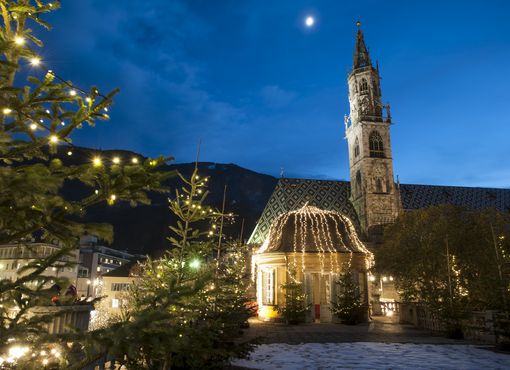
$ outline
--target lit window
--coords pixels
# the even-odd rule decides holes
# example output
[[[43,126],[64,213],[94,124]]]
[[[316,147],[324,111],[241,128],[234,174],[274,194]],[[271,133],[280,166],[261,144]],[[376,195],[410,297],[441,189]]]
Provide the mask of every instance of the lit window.
[[[383,141],[379,133],[375,131],[374,131],[370,134],[369,138],[369,142],[370,156],[373,157],[383,158],[384,156],[384,152]]]
[[[119,299],[112,298],[114,299],[111,300],[112,304],[112,308],[119,308]]]
[[[96,269],[97,272],[100,272],[101,271],[101,267],[99,265]]]
[[[271,271],[262,271],[262,288],[263,294],[262,301],[264,305],[272,305],[275,303],[274,296],[275,296],[274,291],[274,270],[269,270]]]

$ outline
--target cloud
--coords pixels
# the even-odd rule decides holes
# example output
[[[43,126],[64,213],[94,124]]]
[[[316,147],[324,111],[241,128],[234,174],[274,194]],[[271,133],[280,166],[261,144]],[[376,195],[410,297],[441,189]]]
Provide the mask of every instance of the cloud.
[[[202,45],[212,28],[207,19],[197,13],[184,1],[155,0],[148,2],[125,0],[121,2],[106,2],[94,0],[85,0],[79,4],[73,2],[65,4],[60,14],[55,14],[55,30],[49,35],[53,40],[52,44],[66,47],[55,48],[55,59],[69,61],[62,67],[64,76],[71,76],[85,86],[97,83],[101,89],[106,84],[112,87],[120,87],[121,93],[115,100],[111,114],[112,120],[94,130],[84,130],[77,135],[81,144],[102,147],[126,147],[152,155],[169,152],[183,162],[195,152],[194,147],[201,137],[215,143],[221,142],[221,135],[235,135],[231,127],[242,124],[245,117],[242,107],[217,96],[208,85],[210,72],[204,62],[193,53],[193,48]],[[76,29],[70,38],[68,29]],[[75,24],[87,24],[87,27],[76,27]],[[85,41],[77,48],[76,43],[81,40]],[[87,70],[86,75],[76,71]]]

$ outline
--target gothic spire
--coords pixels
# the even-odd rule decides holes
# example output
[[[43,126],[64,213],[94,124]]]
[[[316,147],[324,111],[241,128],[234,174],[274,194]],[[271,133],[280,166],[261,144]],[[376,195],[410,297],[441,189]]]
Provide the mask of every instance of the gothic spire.
[[[363,33],[360,28],[361,23],[358,19],[357,24],[358,29],[356,39],[356,46],[354,54],[353,63],[353,69],[355,69],[370,66],[372,65],[370,59],[369,52],[365,44]]]

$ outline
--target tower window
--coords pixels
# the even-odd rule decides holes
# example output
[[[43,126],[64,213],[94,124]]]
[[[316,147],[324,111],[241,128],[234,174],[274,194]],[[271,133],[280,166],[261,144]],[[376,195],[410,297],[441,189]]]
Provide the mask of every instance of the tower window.
[[[361,192],[362,184],[361,174],[359,170],[358,170],[356,174],[355,184],[357,185],[355,187],[356,191],[356,195],[357,197],[361,196]]]
[[[369,142],[370,156],[373,157],[384,158],[384,152],[383,141],[379,133],[375,131],[374,131],[370,134],[369,138]]]
[[[359,142],[358,138],[356,137],[354,148],[354,156],[355,158],[358,157],[360,153]]]
[[[368,84],[366,79],[364,78],[363,78],[360,83],[360,93],[362,94],[366,94],[368,91]]]
[[[376,192],[381,193],[383,192],[383,188],[381,179],[379,178],[377,178],[376,181]]]

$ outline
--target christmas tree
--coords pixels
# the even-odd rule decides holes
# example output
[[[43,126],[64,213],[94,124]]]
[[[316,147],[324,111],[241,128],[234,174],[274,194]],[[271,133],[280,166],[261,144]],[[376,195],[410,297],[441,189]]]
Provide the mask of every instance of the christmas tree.
[[[362,319],[363,305],[359,288],[353,279],[351,270],[349,268],[345,268],[335,283],[337,286],[337,292],[336,300],[332,302],[331,309],[334,315],[340,319],[342,323],[352,325],[359,323]]]
[[[119,91],[104,93],[96,87],[85,90],[63,78],[40,58],[38,50],[43,44],[32,32],[32,27],[51,28],[43,18],[45,14],[59,8],[59,1],[23,0],[0,0],[0,16],[2,20],[0,31],[1,58],[0,65],[0,244],[24,244],[32,257],[26,264],[18,269],[18,277],[13,280],[0,279],[0,358],[10,366],[40,368],[53,363],[68,364],[67,345],[52,348],[62,337],[48,335],[45,324],[53,320],[56,314],[34,315],[34,308],[51,304],[57,302],[71,305],[75,303],[73,298],[55,298],[59,287],[65,292],[69,282],[45,273],[54,269],[73,267],[70,257],[76,252],[79,237],[87,232],[111,242],[113,232],[108,225],[86,224],[80,220],[89,207],[104,201],[111,205],[117,202],[128,201],[134,206],[140,203],[149,203],[147,191],[165,191],[160,182],[171,175],[157,170],[167,159],[102,158],[98,155],[86,164],[67,166],[58,157],[73,155],[72,133],[84,126],[93,126],[99,120],[107,120],[113,97]],[[84,197],[69,199],[62,195],[62,188],[66,182],[81,183],[86,191]],[[49,255],[41,257],[28,241],[35,237],[44,242],[60,245]],[[81,334],[76,333],[73,340],[78,341]]]
[[[288,281],[280,286],[285,290],[284,298],[285,296],[285,304],[277,308],[278,311],[287,324],[297,324],[305,322],[307,313],[310,311],[311,305],[307,303],[307,296],[304,292],[303,283],[297,280],[295,270],[290,269],[288,275]]]
[[[190,179],[181,178],[186,185],[176,192],[175,197],[169,201],[170,209],[178,218],[177,224],[170,227],[174,235],[169,238],[170,247],[160,259],[148,259],[141,267],[141,276],[131,292],[132,299],[129,305],[130,319],[105,329],[96,331],[93,335],[107,355],[115,357],[118,364],[129,368],[186,369],[221,368],[229,358],[246,355],[252,346],[240,340],[243,327],[251,313],[245,293],[247,278],[245,254],[239,244],[221,243],[221,234],[216,235],[217,225],[225,215],[205,205],[207,178],[201,178],[196,168]],[[205,231],[204,226],[211,226]]]

